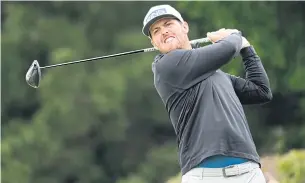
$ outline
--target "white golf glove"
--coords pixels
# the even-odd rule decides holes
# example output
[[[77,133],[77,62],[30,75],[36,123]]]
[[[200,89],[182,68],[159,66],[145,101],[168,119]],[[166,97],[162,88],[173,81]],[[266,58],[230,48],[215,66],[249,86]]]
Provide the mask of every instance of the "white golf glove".
[[[242,48],[241,49],[245,48],[250,46],[250,44],[246,38],[244,37],[242,37]]]

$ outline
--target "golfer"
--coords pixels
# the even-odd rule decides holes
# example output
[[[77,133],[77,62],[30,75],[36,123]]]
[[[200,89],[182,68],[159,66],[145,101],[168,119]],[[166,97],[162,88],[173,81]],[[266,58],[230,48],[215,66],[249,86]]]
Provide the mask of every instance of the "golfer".
[[[145,17],[143,23],[143,33],[150,38],[152,45],[159,50],[160,54],[156,56],[152,65],[154,76],[154,85],[165,106],[177,136],[180,163],[183,183],[266,183],[265,178],[261,169],[259,156],[252,138],[242,104],[260,104],[268,102],[272,99],[272,95],[267,75],[260,59],[255,50],[237,29],[221,29],[214,32],[206,33],[212,44],[202,47],[192,46],[188,37],[189,27],[177,10],[168,5],[159,5],[151,8]],[[247,78],[241,78],[224,72],[219,69],[239,54],[242,58]]]

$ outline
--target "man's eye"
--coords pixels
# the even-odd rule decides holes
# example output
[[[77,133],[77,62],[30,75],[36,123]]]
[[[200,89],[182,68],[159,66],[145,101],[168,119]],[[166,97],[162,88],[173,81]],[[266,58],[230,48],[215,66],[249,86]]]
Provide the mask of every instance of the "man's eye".
[[[152,34],[156,34],[158,31],[158,30],[156,30],[152,32],[154,33]]]

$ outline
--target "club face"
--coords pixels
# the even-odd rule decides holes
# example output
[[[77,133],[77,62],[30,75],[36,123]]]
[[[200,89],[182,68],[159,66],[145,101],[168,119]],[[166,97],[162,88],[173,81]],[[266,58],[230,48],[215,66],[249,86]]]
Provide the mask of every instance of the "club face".
[[[40,83],[41,77],[41,70],[39,64],[37,60],[35,60],[32,64],[28,70],[26,74],[26,81],[28,84],[29,85],[34,88],[38,88]]]

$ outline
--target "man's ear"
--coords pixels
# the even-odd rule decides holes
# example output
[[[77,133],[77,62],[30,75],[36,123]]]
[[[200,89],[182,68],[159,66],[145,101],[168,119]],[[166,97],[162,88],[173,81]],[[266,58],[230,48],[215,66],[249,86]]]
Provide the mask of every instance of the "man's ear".
[[[189,31],[189,27],[187,22],[185,20],[182,25],[183,27],[183,31],[187,34]]]

